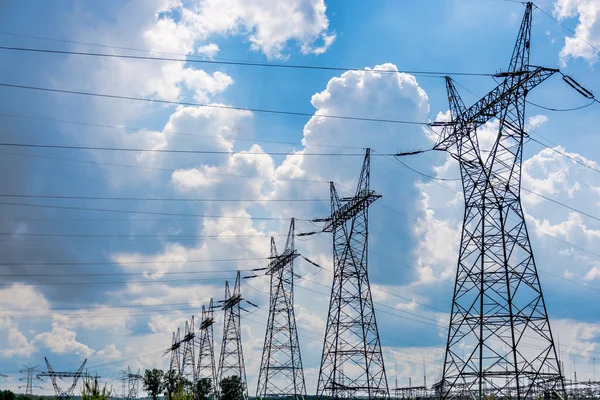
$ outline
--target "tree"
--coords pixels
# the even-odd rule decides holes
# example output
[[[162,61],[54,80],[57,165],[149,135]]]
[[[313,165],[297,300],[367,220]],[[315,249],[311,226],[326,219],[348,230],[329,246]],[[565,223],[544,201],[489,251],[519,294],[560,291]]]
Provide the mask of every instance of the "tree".
[[[197,381],[195,390],[196,392],[197,400],[210,400],[212,396],[212,380],[209,378],[202,378]]]
[[[165,373],[163,379],[163,387],[166,394],[168,398],[168,400],[172,400],[172,395],[177,392],[181,385],[182,392],[185,389],[183,384],[183,380],[181,376],[178,372],[172,371],[168,371],[170,372]]]
[[[15,399],[15,395],[12,391],[8,390],[2,390],[4,391],[0,391],[0,400],[13,400]]]
[[[107,389],[106,384],[104,386],[101,390],[99,386],[97,376],[93,380],[89,378],[84,379],[82,392],[81,399],[84,400],[108,400],[111,394],[111,391]]]
[[[239,376],[234,375],[223,379],[220,383],[221,394],[220,395],[220,400],[244,400],[244,388],[242,384]]]
[[[143,387],[146,392],[151,396],[153,400],[157,400],[159,395],[164,389],[164,381],[165,375],[163,371],[159,369],[154,369],[150,370],[145,370],[143,378]]]

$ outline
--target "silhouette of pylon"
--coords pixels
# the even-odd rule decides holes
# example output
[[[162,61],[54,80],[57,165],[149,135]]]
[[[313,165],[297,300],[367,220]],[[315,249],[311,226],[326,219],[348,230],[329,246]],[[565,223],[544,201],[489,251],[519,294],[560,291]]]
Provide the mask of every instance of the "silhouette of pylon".
[[[212,390],[212,397],[215,398],[217,391],[217,379],[214,354],[214,348],[213,325],[215,324],[213,300],[211,297],[208,307],[202,306],[202,317],[200,325],[200,336],[197,367],[197,380],[210,379]]]
[[[294,271],[293,263],[295,258],[299,256],[294,247],[294,238],[295,220],[292,218],[284,252],[278,257],[274,237],[271,238],[271,253],[269,265],[266,274],[271,276],[270,291],[269,313],[257,389],[257,398],[279,397],[302,398],[306,395],[306,389],[294,312],[294,295],[293,291]]]
[[[225,283],[225,298],[222,307],[224,311],[224,328],[220,356],[218,380],[220,385],[224,378],[235,376],[239,377],[243,388],[243,393],[244,399],[248,398],[246,377],[242,345],[241,330],[241,306],[240,304],[243,299],[240,287],[240,273],[238,270],[235,282],[233,292],[230,291],[229,282]]]
[[[195,330],[194,317],[193,315],[188,325],[188,321],[185,322],[185,327],[184,336],[182,340],[182,347],[181,376],[190,382],[195,384],[196,378],[195,353]]]

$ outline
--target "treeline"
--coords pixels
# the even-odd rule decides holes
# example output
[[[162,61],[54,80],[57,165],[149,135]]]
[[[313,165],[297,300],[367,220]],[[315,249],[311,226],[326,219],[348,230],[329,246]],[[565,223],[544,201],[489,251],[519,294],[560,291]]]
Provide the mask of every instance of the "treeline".
[[[159,369],[145,370],[143,378],[143,386],[145,390],[153,400],[158,400],[160,395],[164,395],[168,400],[212,400],[214,392],[211,379],[207,378],[199,379],[195,384],[177,373],[171,372],[165,372]],[[240,379],[237,375],[224,378],[220,383],[219,388],[219,396],[218,400],[244,400],[244,389]]]
[[[9,390],[1,390],[0,393],[0,400],[38,400],[42,398],[41,396],[33,396],[21,394],[16,394],[13,392]]]

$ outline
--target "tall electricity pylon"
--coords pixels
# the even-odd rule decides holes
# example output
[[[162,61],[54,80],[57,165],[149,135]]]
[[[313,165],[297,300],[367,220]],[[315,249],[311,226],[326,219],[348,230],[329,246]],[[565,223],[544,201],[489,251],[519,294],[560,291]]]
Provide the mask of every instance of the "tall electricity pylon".
[[[224,311],[224,328],[220,356],[218,380],[219,384],[226,378],[236,376],[240,379],[243,389],[244,400],[248,398],[247,385],[242,345],[241,330],[241,308],[240,304],[243,299],[240,287],[240,273],[238,270],[232,294],[227,281],[225,285],[225,298],[222,303],[222,308]]]
[[[294,237],[295,221],[292,217],[284,253],[277,255],[274,237],[271,238],[271,253],[269,265],[266,274],[271,276],[270,291],[269,313],[258,381],[256,398],[262,399],[273,397],[282,397],[300,399],[306,395],[306,389],[294,312],[294,296],[293,292],[294,270],[293,262],[299,255],[294,246]]]
[[[61,400],[65,400],[69,399],[73,397],[74,390],[80,378],[81,378],[83,369],[87,361],[87,359],[83,361],[79,369],[75,372],[57,372],[53,370],[49,362],[46,357],[44,359],[46,363],[47,367],[47,372],[38,373],[38,377],[50,377],[56,394],[57,399]],[[72,378],[72,384],[65,390],[59,387],[56,380],[57,378],[61,379],[66,378]]]
[[[363,398],[388,397],[389,393],[376,319],[369,283],[367,266],[368,240],[368,206],[381,197],[370,189],[370,150],[367,149],[355,196],[348,198],[339,198],[334,183],[330,184],[332,215],[325,219],[317,220],[325,223],[323,232],[333,232],[333,242],[334,275],[317,389],[317,397],[322,398],[357,397]]]
[[[564,383],[523,213],[520,192],[523,144],[525,139],[525,98],[529,91],[558,71],[529,65],[532,12],[532,4],[528,2],[508,71],[496,75],[502,82],[468,110],[462,102],[450,78],[446,79],[452,119],[449,123],[432,125],[446,125],[435,149],[448,151],[459,161],[465,200],[463,227],[442,378],[438,385],[442,398],[470,397],[482,400],[486,397],[525,399],[557,393],[564,398]],[[477,137],[477,128],[494,118],[499,119],[499,131],[489,153],[482,152]]]
[[[210,379],[212,391],[212,397],[215,398],[217,391],[217,378],[215,365],[214,352],[213,324],[215,325],[213,300],[212,297],[207,309],[202,305],[202,318],[199,329],[201,333],[198,353],[197,370],[197,380]]]
[[[34,373],[36,372],[38,366],[30,367],[23,365],[25,369],[18,371],[21,373],[27,373],[27,377],[25,378],[20,378],[21,381],[26,381],[25,391],[25,395],[33,396],[33,389],[34,387],[38,388],[42,388],[39,386],[33,385],[33,380],[35,379],[39,380],[40,378],[36,376],[37,377],[34,377]],[[23,388],[23,386],[19,386],[19,388]]]
[[[179,375],[181,371],[181,350],[180,329],[178,328],[176,332],[177,333],[173,332],[172,340],[172,344],[170,348],[165,352],[170,354],[171,358],[170,359],[169,373],[171,377],[175,377]]]
[[[182,350],[181,369],[180,373],[181,377],[185,378],[188,382],[195,384],[196,376],[195,353],[195,330],[194,317],[193,315],[190,322],[186,321],[185,326],[184,336],[181,341],[183,349]]]

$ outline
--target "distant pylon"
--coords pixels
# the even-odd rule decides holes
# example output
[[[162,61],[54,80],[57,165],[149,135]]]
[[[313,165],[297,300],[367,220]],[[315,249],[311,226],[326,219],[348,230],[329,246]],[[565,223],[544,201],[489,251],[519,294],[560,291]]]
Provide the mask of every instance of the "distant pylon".
[[[196,376],[195,355],[195,330],[194,317],[193,315],[188,325],[188,321],[185,322],[185,327],[184,336],[181,341],[183,347],[182,351],[181,370],[180,375],[191,383],[195,383]]]
[[[241,308],[240,303],[243,299],[241,294],[240,283],[240,273],[238,270],[232,294],[227,281],[225,285],[225,296],[222,307],[224,311],[224,328],[220,356],[218,380],[220,385],[224,378],[235,376],[239,377],[243,387],[243,394],[245,399],[248,398],[246,377],[242,345],[241,330]]]
[[[295,220],[292,218],[284,252],[278,257],[274,239],[271,237],[271,253],[269,265],[265,274],[271,275],[269,313],[257,389],[256,398],[263,398],[274,397],[303,398],[306,394],[306,389],[294,312],[294,296],[293,291],[294,271],[293,262],[295,258],[299,256],[294,247],[294,236]]]
[[[370,150],[367,149],[355,196],[348,198],[339,198],[333,181],[330,185],[332,215],[327,218],[314,221],[326,222],[323,231],[333,233],[333,247],[334,275],[317,389],[317,398],[333,398],[346,397],[363,398],[388,397],[389,393],[379,336],[369,282],[367,265],[368,235],[368,206],[382,196],[370,190]]]
[[[23,365],[25,369],[18,371],[21,373],[27,373],[27,377],[25,378],[20,378],[21,381],[26,381],[25,391],[25,395],[33,395],[33,389],[34,387],[38,388],[42,388],[39,386],[33,385],[33,381],[35,378],[39,380],[38,376],[34,377],[34,372],[36,372],[38,366],[30,367]],[[19,388],[23,388],[23,386],[19,386]]]
[[[180,329],[177,327],[177,331],[173,333],[172,344],[168,351],[171,356],[170,360],[169,373],[173,376],[178,376],[181,371],[181,350]]]
[[[83,369],[88,359],[85,359],[79,368],[76,372],[58,372],[54,371],[46,357],[44,359],[46,363],[47,367],[47,372],[38,373],[38,377],[50,377],[56,394],[57,399],[61,400],[65,400],[69,399],[73,397],[74,390],[80,378],[81,378]],[[56,380],[57,378],[61,379],[66,378],[72,378],[72,384],[65,390],[59,387]]]
[[[214,349],[213,326],[215,324],[213,300],[211,297],[208,307],[202,306],[202,317],[200,325],[200,338],[198,354],[197,371],[197,380],[210,378],[212,390],[212,397],[215,398],[218,389],[214,355]]]

